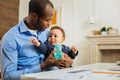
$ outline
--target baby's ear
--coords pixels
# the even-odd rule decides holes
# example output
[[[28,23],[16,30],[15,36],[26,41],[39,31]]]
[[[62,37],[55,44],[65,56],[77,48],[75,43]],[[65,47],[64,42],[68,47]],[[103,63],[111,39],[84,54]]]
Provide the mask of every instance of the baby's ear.
[[[63,38],[62,41],[63,43],[65,40],[65,38]]]
[[[63,43],[65,41],[65,37],[64,39],[63,37],[61,42]]]

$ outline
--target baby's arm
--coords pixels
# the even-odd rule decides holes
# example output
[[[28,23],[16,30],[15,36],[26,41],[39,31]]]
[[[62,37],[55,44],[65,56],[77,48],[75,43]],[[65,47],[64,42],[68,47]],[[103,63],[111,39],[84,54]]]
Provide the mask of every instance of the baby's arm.
[[[34,44],[37,51],[45,55],[45,57],[48,57],[51,50],[53,50],[53,45],[51,49],[51,47],[48,41],[47,41],[43,43],[35,38],[31,38],[30,41],[30,42]]]
[[[62,46],[62,51],[67,54],[73,59],[76,59],[74,58],[78,55],[78,51],[76,47],[74,46],[73,46],[70,48],[69,46],[63,45]]]
[[[41,43],[35,38],[31,38],[30,41],[32,43],[36,46],[39,47]]]

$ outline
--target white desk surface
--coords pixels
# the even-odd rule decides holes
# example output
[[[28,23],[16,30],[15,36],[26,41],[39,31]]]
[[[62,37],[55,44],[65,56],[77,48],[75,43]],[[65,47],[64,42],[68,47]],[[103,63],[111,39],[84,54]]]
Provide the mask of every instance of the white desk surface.
[[[69,68],[57,70],[43,72],[37,73],[32,74],[24,75],[21,76],[21,80],[120,80],[120,66],[118,66],[114,63],[95,63],[97,64],[92,64],[80,66]],[[98,71],[96,72],[100,71],[98,72],[104,72],[102,73],[93,73],[93,71]],[[115,73],[118,72],[118,74],[114,74],[114,73],[115,72]],[[104,73],[106,72],[107,72],[109,73]],[[114,71],[112,70],[116,70]],[[110,70],[110,74],[109,72]],[[111,73],[112,71],[113,73]]]

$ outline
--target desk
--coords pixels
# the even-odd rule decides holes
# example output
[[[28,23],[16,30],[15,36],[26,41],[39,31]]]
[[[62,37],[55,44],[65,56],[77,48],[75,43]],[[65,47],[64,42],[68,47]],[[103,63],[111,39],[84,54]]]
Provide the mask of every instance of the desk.
[[[119,70],[120,70],[120,66],[118,66],[114,63],[97,63],[93,64],[80,66],[69,68],[57,70],[50,71],[37,73],[25,75],[24,74],[21,78],[21,80],[120,80],[120,74],[100,74],[102,73],[99,74],[93,73],[92,70],[104,70],[102,69],[106,70],[110,70],[111,71],[112,69],[119,68]],[[119,72],[120,73],[120,71],[118,71],[116,72]],[[111,76],[113,77],[110,77]]]

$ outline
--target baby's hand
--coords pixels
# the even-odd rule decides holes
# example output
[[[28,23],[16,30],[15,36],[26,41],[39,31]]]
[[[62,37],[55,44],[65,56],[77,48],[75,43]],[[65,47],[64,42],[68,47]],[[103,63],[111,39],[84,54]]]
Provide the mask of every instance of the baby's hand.
[[[72,46],[71,48],[72,52],[76,54],[78,50],[76,47],[77,46]]]
[[[33,44],[36,39],[35,38],[31,38],[30,40],[31,44],[32,42]]]
[[[36,46],[40,46],[40,42],[35,38],[31,38],[30,41],[32,43]]]

